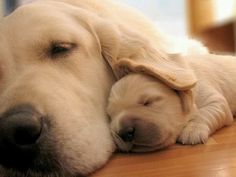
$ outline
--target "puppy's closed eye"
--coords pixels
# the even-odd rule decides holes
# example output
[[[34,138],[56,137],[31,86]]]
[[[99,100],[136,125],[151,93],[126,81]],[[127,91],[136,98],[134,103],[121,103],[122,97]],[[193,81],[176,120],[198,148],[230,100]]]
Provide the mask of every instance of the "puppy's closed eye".
[[[151,102],[153,101],[147,100],[143,102],[142,105],[145,106],[149,106],[153,103]]]
[[[142,99],[140,100],[139,100],[138,104],[139,104],[146,107],[151,106],[152,102],[152,100],[150,99]]]
[[[76,46],[77,45],[73,43],[59,42],[52,42],[51,46],[49,47],[49,51],[48,51],[50,58],[51,58],[55,59],[53,58],[63,57],[71,52],[72,52],[72,51]]]
[[[162,99],[163,98],[159,96],[151,98],[147,98],[145,95],[145,97],[141,97],[141,98],[138,102],[138,104],[143,105],[141,106],[147,107],[151,106],[154,102],[161,101]]]

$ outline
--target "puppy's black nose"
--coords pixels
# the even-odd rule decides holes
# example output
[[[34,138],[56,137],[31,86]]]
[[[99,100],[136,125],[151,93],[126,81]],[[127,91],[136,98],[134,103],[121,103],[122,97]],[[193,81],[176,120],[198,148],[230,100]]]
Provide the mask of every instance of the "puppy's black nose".
[[[135,128],[133,127],[126,127],[122,129],[121,129],[119,133],[119,135],[122,139],[124,142],[132,142],[134,140],[135,136]]]
[[[28,105],[21,105],[13,108],[4,113],[0,118],[0,163],[4,165],[15,166],[21,165],[23,163],[30,163],[30,161],[33,157],[38,149],[37,145],[37,141],[40,137],[42,131],[43,123],[42,115],[39,114],[32,106]]]

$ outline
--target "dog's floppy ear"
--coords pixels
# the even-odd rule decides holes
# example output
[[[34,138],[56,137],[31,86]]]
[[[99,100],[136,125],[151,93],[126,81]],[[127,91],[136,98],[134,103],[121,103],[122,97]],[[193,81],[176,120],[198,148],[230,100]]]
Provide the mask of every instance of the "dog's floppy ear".
[[[111,23],[102,23],[96,27],[97,34],[100,41],[103,55],[110,65],[115,75],[118,79],[126,75],[130,72],[135,72],[148,74],[153,76],[161,80],[172,88],[178,90],[187,90],[193,87],[197,80],[192,70],[188,66],[186,61],[181,57],[168,55],[160,50],[155,44],[156,43],[149,40],[144,34],[140,34],[135,31],[124,28],[126,27],[112,25]]]
[[[183,112],[186,114],[191,113],[194,108],[195,104],[194,106],[194,102],[193,93],[191,89],[187,90],[181,91],[177,91],[178,94],[180,98],[182,106]]]

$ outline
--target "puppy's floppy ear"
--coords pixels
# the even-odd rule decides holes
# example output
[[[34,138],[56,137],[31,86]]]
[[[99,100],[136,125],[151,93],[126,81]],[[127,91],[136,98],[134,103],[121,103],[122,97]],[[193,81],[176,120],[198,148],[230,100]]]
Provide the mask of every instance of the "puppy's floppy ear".
[[[110,65],[117,79],[119,79],[126,75],[130,72],[135,72],[148,74],[153,76],[161,80],[172,88],[178,90],[186,90],[192,88],[195,84],[197,80],[192,70],[188,66],[187,62],[181,57],[172,56],[168,55],[160,50],[153,41],[149,39],[143,34],[138,33],[135,31],[126,28],[122,26],[115,26],[110,23],[101,23],[96,29],[101,45],[103,55]]]

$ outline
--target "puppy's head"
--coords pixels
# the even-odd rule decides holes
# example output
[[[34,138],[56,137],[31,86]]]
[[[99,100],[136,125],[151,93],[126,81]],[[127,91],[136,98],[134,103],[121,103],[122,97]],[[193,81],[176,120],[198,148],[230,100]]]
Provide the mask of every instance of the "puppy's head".
[[[158,149],[163,148],[175,143],[178,136],[183,126],[187,120],[187,116],[192,105],[191,101],[187,97],[187,93],[180,93],[154,78],[146,75],[136,74],[130,74],[125,77],[116,83],[113,87],[110,94],[109,103],[107,111],[111,119],[111,128],[114,139],[120,150],[124,151],[141,152],[152,151]]]

